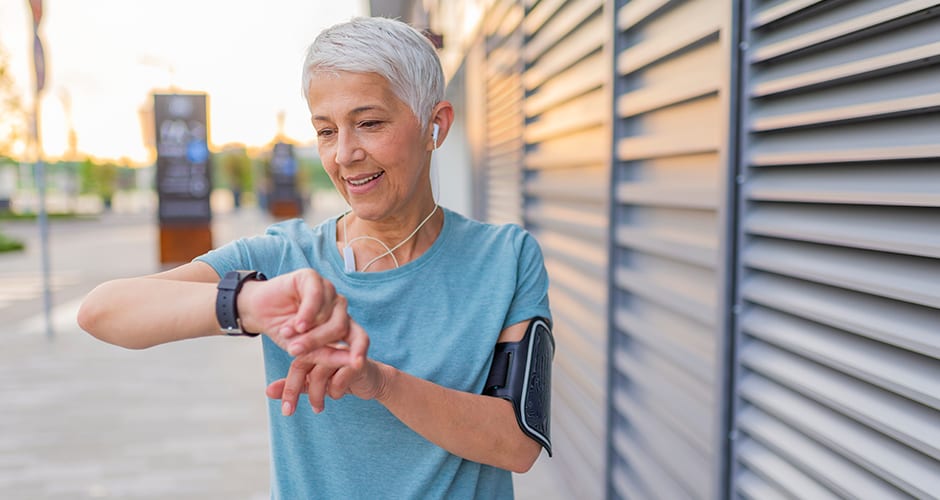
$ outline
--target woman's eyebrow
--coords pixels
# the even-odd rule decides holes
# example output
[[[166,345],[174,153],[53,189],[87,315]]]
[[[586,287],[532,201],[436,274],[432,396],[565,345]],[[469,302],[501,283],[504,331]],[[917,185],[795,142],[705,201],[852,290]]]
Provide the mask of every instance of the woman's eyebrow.
[[[353,116],[361,114],[366,112],[383,109],[381,107],[374,105],[368,105],[364,106],[357,107],[350,111],[346,116]],[[313,121],[331,121],[329,117],[321,115],[313,115],[312,118]]]

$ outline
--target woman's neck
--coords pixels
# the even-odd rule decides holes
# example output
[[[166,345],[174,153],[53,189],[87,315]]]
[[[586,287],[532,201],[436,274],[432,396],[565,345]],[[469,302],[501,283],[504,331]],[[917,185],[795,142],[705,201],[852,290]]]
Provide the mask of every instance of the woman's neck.
[[[343,216],[337,231],[337,244],[346,264],[347,271],[379,271],[393,269],[416,259],[432,245],[440,233],[443,221],[443,211],[434,203],[426,213],[420,215],[420,221],[413,216],[403,218],[399,221],[371,221],[359,218],[351,211]]]

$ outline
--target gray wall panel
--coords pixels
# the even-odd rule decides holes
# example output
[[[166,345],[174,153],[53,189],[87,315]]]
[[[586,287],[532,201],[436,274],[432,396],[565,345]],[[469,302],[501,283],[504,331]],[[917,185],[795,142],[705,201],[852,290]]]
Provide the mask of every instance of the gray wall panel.
[[[727,177],[723,146],[728,136],[724,89],[728,60],[720,40],[728,22],[711,1],[638,1],[623,2],[617,13],[616,92],[615,159],[613,177],[612,238],[612,378],[610,495],[617,498],[711,498],[718,489],[719,437],[719,367],[721,276],[720,252],[722,182]],[[628,483],[642,489],[642,494],[624,487]]]
[[[747,132],[742,154],[743,165],[740,264],[739,370],[733,488],[742,497],[766,490],[789,496],[907,498],[940,497],[940,338],[935,334],[940,316],[940,84],[940,1],[862,1],[850,2],[750,2],[743,65],[746,83],[742,119]]]
[[[522,25],[525,35],[523,84],[525,89],[525,148],[522,192],[524,196],[523,224],[539,239],[551,280],[550,300],[555,321],[554,330],[558,350],[555,359],[552,433],[558,441],[558,452],[549,464],[571,489],[560,497],[603,498],[604,486],[606,421],[602,410],[606,405],[607,296],[606,292],[608,227],[606,217],[610,154],[609,120],[610,112],[610,75],[604,46],[610,40],[602,0],[530,2]]]

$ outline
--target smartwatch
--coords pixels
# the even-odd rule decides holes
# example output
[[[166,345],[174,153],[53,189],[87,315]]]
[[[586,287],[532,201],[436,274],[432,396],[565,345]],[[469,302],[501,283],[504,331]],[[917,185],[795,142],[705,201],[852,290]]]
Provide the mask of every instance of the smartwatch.
[[[223,333],[232,336],[248,336],[253,337],[260,334],[247,332],[242,329],[237,307],[237,296],[245,282],[249,280],[263,281],[267,279],[265,275],[257,271],[237,270],[227,272],[220,281],[217,287],[216,310],[216,317]]]

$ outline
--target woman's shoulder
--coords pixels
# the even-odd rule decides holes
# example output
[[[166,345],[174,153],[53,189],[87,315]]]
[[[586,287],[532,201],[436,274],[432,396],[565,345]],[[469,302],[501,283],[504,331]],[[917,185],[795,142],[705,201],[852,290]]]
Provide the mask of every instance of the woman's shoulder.
[[[538,250],[538,245],[531,233],[517,223],[504,223],[500,224],[485,222],[473,219],[453,211],[448,210],[449,221],[453,223],[454,238],[475,246],[490,246],[505,247],[509,245],[519,253],[525,251],[525,248],[531,246]]]

